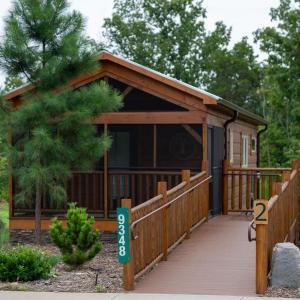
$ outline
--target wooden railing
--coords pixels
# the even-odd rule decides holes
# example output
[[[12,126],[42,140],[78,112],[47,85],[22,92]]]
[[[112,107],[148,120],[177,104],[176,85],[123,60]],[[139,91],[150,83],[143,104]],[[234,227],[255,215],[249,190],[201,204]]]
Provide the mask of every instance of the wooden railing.
[[[158,182],[157,187],[157,193],[158,195],[135,207],[130,210],[130,233],[131,237],[130,241],[131,257],[130,262],[124,265],[124,289],[129,290],[134,289],[134,281],[141,276],[161,260],[167,260],[168,253],[175,247],[185,238],[189,238],[191,231],[206,220],[208,216],[208,182],[209,178],[206,172],[202,172],[191,177],[190,171],[186,170],[182,172],[182,180],[178,185],[168,190],[166,182]],[[131,208],[126,198],[123,204],[127,203],[127,207]]]
[[[273,248],[277,242],[290,242],[298,244],[299,240],[299,226],[298,222],[299,212],[299,199],[300,181],[299,162],[295,161],[292,164],[292,172],[286,173],[283,177],[283,182],[278,182],[273,184],[272,187],[271,197],[268,203],[267,211],[268,215],[266,224],[256,224],[256,289],[257,293],[261,294],[265,292],[267,287],[268,279],[267,277],[270,270],[270,263],[271,261]]]
[[[167,171],[155,170],[151,171],[147,170],[113,171],[109,171],[109,185],[108,189],[109,209],[109,214],[115,214],[116,208],[121,206],[121,199],[128,198],[132,199],[132,206],[138,205],[151,198],[155,196],[157,192],[156,189],[158,181],[166,181],[169,189],[177,185],[180,181],[181,176],[180,171]]]
[[[281,181],[285,174],[290,172],[291,168],[244,168],[230,167],[228,162],[226,159],[223,163],[223,213],[226,214],[229,212],[253,212],[253,201],[259,198],[266,199],[270,198],[273,183],[276,182]]]
[[[170,170],[141,170],[109,170],[107,188],[108,193],[107,202],[105,206],[104,183],[104,171],[74,171],[70,179],[68,180],[66,188],[68,201],[61,203],[54,203],[47,195],[43,195],[42,206],[42,215],[60,215],[64,216],[66,212],[68,202],[76,202],[78,206],[87,208],[88,212],[92,214],[97,218],[104,218],[106,215],[109,218],[115,218],[116,214],[116,208],[120,206],[122,198],[131,198],[133,207],[140,204],[156,195],[157,182],[162,181],[166,181],[168,190],[180,183],[181,177],[180,171]],[[34,215],[34,201],[31,203],[20,203],[14,202],[13,209],[14,216],[25,215]],[[14,186],[14,194],[18,191]]]

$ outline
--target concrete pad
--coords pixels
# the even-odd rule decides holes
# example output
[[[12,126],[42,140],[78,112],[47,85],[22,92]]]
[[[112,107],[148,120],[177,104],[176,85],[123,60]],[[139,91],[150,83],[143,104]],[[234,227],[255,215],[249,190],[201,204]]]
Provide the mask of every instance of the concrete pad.
[[[30,292],[8,291],[0,291],[0,299],[3,300],[72,300],[138,300],[178,300],[286,300],[287,298],[256,297],[233,296],[219,295],[197,295],[175,294],[144,294],[122,293],[117,294],[97,293],[65,293],[43,292]]]
[[[29,292],[9,291],[0,291],[0,299],[3,300],[112,300],[116,298],[119,294],[97,293],[70,293],[38,292]]]
[[[127,294],[121,294],[115,298],[113,299],[116,300],[141,300],[139,299],[151,300],[155,299],[156,300],[209,300],[241,300],[242,297],[238,296],[231,296],[201,295],[197,295],[175,294],[135,294],[129,293]]]

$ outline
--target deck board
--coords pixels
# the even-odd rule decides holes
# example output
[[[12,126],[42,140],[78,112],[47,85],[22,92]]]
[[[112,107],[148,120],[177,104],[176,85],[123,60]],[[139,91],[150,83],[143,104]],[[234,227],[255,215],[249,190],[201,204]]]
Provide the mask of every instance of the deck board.
[[[192,234],[190,239],[186,240],[175,249],[168,257],[168,261],[159,263],[153,270],[138,282],[137,281],[135,292],[140,293],[162,293],[185,294],[202,294],[251,296],[255,295],[255,242],[249,243],[247,239],[247,234],[249,219],[248,217],[236,215],[234,216],[219,216],[212,219],[195,230]]]

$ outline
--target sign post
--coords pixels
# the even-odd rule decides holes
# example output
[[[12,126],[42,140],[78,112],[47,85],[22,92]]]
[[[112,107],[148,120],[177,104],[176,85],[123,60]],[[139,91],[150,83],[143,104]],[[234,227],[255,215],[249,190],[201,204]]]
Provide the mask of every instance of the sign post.
[[[129,229],[129,215],[128,208],[123,207],[121,208],[117,208],[117,218],[118,238],[118,261],[123,264],[128,263],[130,260],[130,250]]]
[[[121,208],[117,208],[117,220],[118,242],[118,258],[119,262],[123,264],[123,283],[124,289],[129,291],[134,289],[134,259],[133,246],[131,238],[130,228],[131,220],[131,199],[121,199]]]

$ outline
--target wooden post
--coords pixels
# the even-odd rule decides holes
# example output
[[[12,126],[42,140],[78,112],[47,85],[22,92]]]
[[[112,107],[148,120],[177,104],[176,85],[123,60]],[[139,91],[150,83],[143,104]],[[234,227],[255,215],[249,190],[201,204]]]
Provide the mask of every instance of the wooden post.
[[[290,171],[283,171],[282,174],[282,182],[284,182],[289,181],[291,173]]]
[[[156,168],[157,166],[157,126],[155,123],[153,126],[153,167]]]
[[[271,195],[269,196],[273,196],[278,195],[281,193],[282,189],[282,182],[273,182],[272,184]]]
[[[130,227],[132,221],[131,216],[131,199],[122,199],[121,202],[121,206],[125,208],[128,208],[129,220],[129,229],[128,227],[129,233],[129,239],[130,247],[129,245],[130,251],[130,261],[127,263],[123,265],[123,285],[124,289],[130,291],[130,290],[134,290],[134,258],[133,245],[133,241],[131,236]]]
[[[191,215],[190,198],[191,196],[189,192],[188,195],[186,197],[186,206],[185,204],[186,212],[186,239],[189,239],[190,237],[191,219]],[[182,181],[184,181],[187,183],[186,188],[187,189],[189,189],[190,185],[190,170],[182,170],[181,175],[182,173]]]
[[[227,176],[229,164],[228,160],[223,160],[223,214],[226,215],[228,214],[228,174]]]
[[[299,243],[300,235],[300,198],[298,195],[298,198],[296,202],[297,217],[296,221],[295,236],[295,243],[298,247]],[[295,183],[299,186],[300,184],[299,179],[299,175],[300,161],[294,160],[293,160],[291,164],[292,170],[298,170],[298,181]]]
[[[208,172],[208,153],[207,148],[208,150],[207,137],[207,132],[208,128],[207,124],[202,124],[202,163],[201,170],[204,171]]]
[[[8,179],[8,194],[9,212],[9,223],[10,221],[10,220],[13,215],[13,187],[12,170],[12,164],[11,157],[9,157],[8,162],[8,168],[9,172]],[[11,146],[12,146],[12,131],[13,130],[9,129],[8,134],[8,145]],[[10,229],[10,224],[9,227]]]
[[[163,210],[162,216],[163,220],[162,225],[162,250],[163,256],[162,260],[167,261],[168,249],[168,209],[166,206]],[[167,203],[167,182],[158,182],[157,185],[157,191],[158,195],[161,194],[163,195],[163,204]]]
[[[267,284],[268,264],[268,235],[267,228],[268,230],[268,225],[262,224],[257,224],[256,227],[256,293],[259,294],[264,294],[267,288]]]
[[[300,168],[300,161],[296,160],[292,160],[291,165],[292,170],[295,170]]]
[[[107,219],[108,217],[108,153],[107,148],[104,153],[104,183],[103,181],[104,187],[104,218]],[[104,124],[104,135],[107,135],[108,133],[108,125],[106,124]]]

